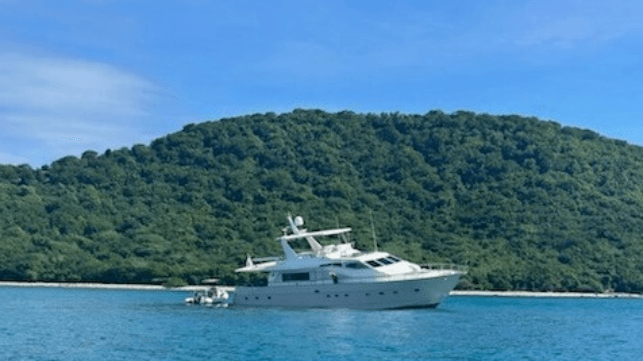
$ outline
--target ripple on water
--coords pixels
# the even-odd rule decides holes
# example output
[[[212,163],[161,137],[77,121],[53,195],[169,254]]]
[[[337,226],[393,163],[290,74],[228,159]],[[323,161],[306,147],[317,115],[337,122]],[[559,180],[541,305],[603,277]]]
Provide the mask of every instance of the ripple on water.
[[[579,359],[612,360],[638,359],[640,351],[639,340],[643,338],[643,300],[502,299],[467,297],[451,297],[436,310],[372,311],[342,310],[225,309],[187,306],[182,303],[185,294],[172,292],[64,289],[22,289],[0,288],[0,360],[192,360],[215,359],[238,360],[415,360],[540,359],[575,360]]]

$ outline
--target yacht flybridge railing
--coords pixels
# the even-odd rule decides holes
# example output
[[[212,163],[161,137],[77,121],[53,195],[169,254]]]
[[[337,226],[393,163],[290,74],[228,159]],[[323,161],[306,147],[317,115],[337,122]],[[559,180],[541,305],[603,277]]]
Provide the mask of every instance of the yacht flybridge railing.
[[[450,270],[462,272],[466,273],[468,271],[468,267],[463,265],[452,264],[442,263],[431,263],[429,264],[424,264],[420,265],[422,269],[435,270]]]
[[[301,232],[293,234],[287,235],[283,235],[275,240],[281,241],[282,239],[287,241],[304,238],[310,237],[327,236],[337,235],[347,233],[351,231],[351,228],[343,228],[339,229],[335,229],[319,231],[311,232]]]

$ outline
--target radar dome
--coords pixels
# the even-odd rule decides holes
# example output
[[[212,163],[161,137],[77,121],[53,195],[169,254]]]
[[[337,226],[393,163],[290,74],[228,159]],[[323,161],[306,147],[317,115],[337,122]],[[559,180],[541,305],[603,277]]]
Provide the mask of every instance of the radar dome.
[[[303,218],[301,216],[297,216],[294,221],[296,226],[298,227],[303,226],[304,222]]]

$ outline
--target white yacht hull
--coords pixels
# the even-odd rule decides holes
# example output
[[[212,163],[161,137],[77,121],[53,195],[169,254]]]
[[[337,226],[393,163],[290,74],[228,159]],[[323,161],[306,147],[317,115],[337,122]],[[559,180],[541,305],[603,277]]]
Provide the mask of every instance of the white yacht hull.
[[[385,278],[369,282],[346,281],[317,283],[303,282],[295,284],[259,287],[237,287],[231,303],[235,306],[301,308],[340,308],[365,309],[435,308],[443,300],[456,285],[462,272],[446,271],[436,275],[420,275],[402,278],[396,277]]]

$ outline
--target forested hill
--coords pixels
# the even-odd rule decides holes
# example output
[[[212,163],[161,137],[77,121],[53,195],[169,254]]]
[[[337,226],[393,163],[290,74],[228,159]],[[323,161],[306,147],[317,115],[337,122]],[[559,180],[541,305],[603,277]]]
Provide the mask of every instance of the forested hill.
[[[281,253],[277,238],[289,212],[304,217],[310,230],[350,225],[357,248],[372,249],[370,218],[372,212],[379,248],[417,262],[450,262],[469,265],[470,271],[458,287],[475,289],[606,290],[643,292],[643,149],[586,131],[532,118],[433,111],[424,115],[332,113],[316,110],[299,110],[279,115],[268,113],[188,125],[183,130],[156,140],[149,144],[98,153],[88,150],[79,158],[68,156],[35,171],[28,166],[0,166],[0,280],[198,283],[201,279],[214,276],[234,281],[233,269],[243,264],[247,253],[262,257]]]

